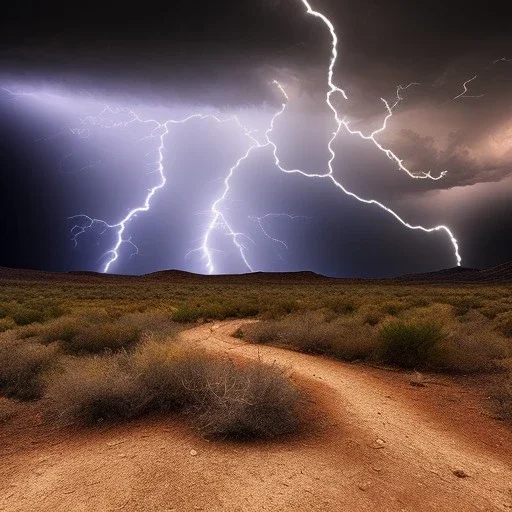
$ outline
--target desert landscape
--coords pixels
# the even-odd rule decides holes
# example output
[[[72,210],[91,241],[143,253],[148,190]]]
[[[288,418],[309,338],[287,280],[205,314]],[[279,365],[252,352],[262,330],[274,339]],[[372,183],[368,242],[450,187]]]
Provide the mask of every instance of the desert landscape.
[[[61,2],[32,0],[4,3],[0,25],[0,512],[512,512],[512,77],[510,6],[505,2],[482,5],[465,1],[287,0],[184,2]]]
[[[0,452],[2,457],[0,507],[4,511],[83,510],[164,510],[187,511],[305,510],[503,511],[512,509],[512,330],[510,273],[491,271],[492,282],[458,282],[459,271],[419,277],[376,281],[331,279],[309,273],[207,277],[172,271],[137,277],[81,273],[59,274],[0,269]]]

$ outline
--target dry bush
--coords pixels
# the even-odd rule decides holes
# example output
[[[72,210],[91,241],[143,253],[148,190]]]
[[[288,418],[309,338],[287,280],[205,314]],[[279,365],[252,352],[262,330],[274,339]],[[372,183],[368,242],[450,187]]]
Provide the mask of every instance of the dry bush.
[[[17,325],[11,317],[0,318],[0,333],[16,328]]]
[[[45,346],[27,341],[15,340],[5,340],[0,343],[0,393],[6,396],[22,400],[33,400],[41,397],[44,390],[44,374],[54,366],[57,360],[56,347]]]
[[[329,326],[329,330],[332,334],[332,338],[329,355],[336,358],[348,361],[363,360],[371,360],[375,359],[379,348],[379,332],[375,327],[369,324],[361,324],[357,318],[347,322],[335,322]]]
[[[35,323],[21,328],[17,330],[18,335],[21,339],[25,339],[34,337],[44,343],[50,343],[56,341],[69,341],[89,324],[81,316],[64,316],[49,321],[43,324]]]
[[[154,412],[182,412],[188,415],[196,426],[206,435],[219,436],[229,438],[267,438],[294,432],[299,426],[298,413],[299,393],[278,367],[268,367],[258,362],[239,366],[226,359],[216,358],[202,352],[185,350],[159,342],[149,341],[132,352],[104,357],[92,357],[73,360],[66,368],[65,372],[53,381],[50,395],[65,418],[89,425],[105,421],[119,421]]]
[[[500,314],[496,316],[493,322],[493,327],[496,331],[505,336],[512,339],[512,310]]]
[[[440,343],[438,356],[435,362],[436,368],[456,373],[471,373],[495,371],[500,368],[500,361],[509,356],[512,348],[505,339],[489,329],[487,324],[476,322],[468,322],[448,327],[451,331],[445,339]]]
[[[294,315],[279,321],[263,321],[245,326],[241,330],[240,336],[253,342],[260,343],[278,343],[306,353],[322,354],[349,361],[373,358],[378,342],[377,331],[370,325],[361,324],[361,320],[358,316],[340,317],[328,322],[318,313],[307,312],[301,315]]]
[[[372,304],[365,304],[359,309],[358,314],[361,319],[363,324],[369,325],[373,327],[380,323],[384,318],[384,314],[381,309]]]
[[[407,310],[410,306],[404,302],[400,301],[389,301],[382,304],[381,310],[384,314],[393,316],[397,316],[403,311]]]
[[[253,342],[262,344],[269,343],[275,343],[279,341],[282,336],[283,331],[282,322],[274,320],[268,320],[247,325],[240,328],[238,332],[237,337],[245,339],[249,339]]]
[[[61,345],[64,351],[69,354],[99,354],[106,351],[111,352],[117,352],[126,349],[130,349],[140,340],[142,331],[140,327],[126,324],[120,321],[87,326],[76,334],[69,341],[64,341]]]
[[[131,355],[124,360],[124,366],[127,371],[137,376],[139,383],[144,387],[146,398],[146,409],[157,411],[179,411],[190,407],[195,400],[191,389],[198,385],[205,373],[205,368],[211,363],[211,359],[204,352],[187,350],[161,342],[150,340],[140,347]]]
[[[0,305],[0,318],[11,318],[17,325],[22,326],[37,322],[43,322],[47,320],[61,316],[63,311],[59,304],[53,301],[39,298],[35,298],[24,301],[14,301],[6,302]]]
[[[144,391],[140,384],[133,374],[124,370],[121,364],[121,356],[93,357],[76,359],[68,362],[64,372],[54,378],[50,386],[49,394],[57,406],[61,416],[66,420],[78,421],[87,425],[91,425],[106,421],[114,421],[132,418],[141,413],[146,399]]]
[[[150,311],[128,313],[120,317],[119,322],[124,325],[132,327],[139,330],[147,335],[151,335],[152,338],[156,337],[163,338],[167,337],[172,338],[183,328],[171,319],[172,315],[169,311],[161,310],[148,310]]]
[[[193,409],[196,424],[205,435],[235,439],[268,439],[296,432],[300,425],[298,411],[300,400],[299,392],[278,366],[268,366],[259,362],[238,366],[226,360],[209,363],[199,381],[200,388],[192,388],[197,394],[198,401],[194,404]]]

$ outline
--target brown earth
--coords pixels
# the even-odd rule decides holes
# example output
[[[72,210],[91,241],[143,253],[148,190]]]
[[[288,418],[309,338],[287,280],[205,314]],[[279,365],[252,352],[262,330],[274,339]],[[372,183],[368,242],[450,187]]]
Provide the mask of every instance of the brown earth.
[[[272,347],[250,345],[229,336],[243,321],[201,325],[182,334],[182,342],[196,345],[237,358],[261,358],[264,362],[285,365],[314,400],[313,410],[319,411],[314,431],[296,438],[269,443],[243,443],[210,442],[198,436],[178,418],[152,418],[114,427],[86,431],[55,427],[53,421],[40,419],[45,403],[28,404],[13,418],[0,426],[0,511],[19,511],[210,511],[508,511],[512,510],[512,431],[486,413],[484,386],[474,380],[429,376],[424,387],[411,386],[409,375],[399,372],[342,363]]]

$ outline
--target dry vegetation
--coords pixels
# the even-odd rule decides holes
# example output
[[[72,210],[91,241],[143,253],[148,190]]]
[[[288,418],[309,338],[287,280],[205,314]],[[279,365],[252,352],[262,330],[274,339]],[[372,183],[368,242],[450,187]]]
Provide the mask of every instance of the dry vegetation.
[[[412,369],[470,374],[490,371],[502,380],[494,397],[502,417],[511,417],[512,392],[510,370],[512,351],[512,295],[508,286],[350,283],[310,279],[274,282],[262,280],[248,284],[242,280],[217,278],[206,283],[198,278],[168,279],[77,279],[49,281],[0,280],[0,394],[12,400],[35,400],[47,394],[58,405],[62,417],[86,423],[130,418],[153,412],[179,412],[187,415],[206,434],[225,436],[272,436],[293,431],[297,425],[297,393],[286,377],[276,367],[240,366],[199,353],[181,352],[171,340],[191,322],[256,317],[262,321],[245,327],[235,334],[253,342],[279,344],[298,350],[351,361],[372,361]]]

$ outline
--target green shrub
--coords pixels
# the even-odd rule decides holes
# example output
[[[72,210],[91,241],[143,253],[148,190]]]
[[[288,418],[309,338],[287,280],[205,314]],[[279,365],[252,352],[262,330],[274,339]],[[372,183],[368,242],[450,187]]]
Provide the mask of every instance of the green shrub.
[[[198,321],[201,317],[201,312],[199,309],[195,309],[186,307],[181,307],[172,313],[172,321],[179,323],[192,323]]]
[[[420,368],[427,368],[432,367],[434,362],[438,356],[440,342],[445,336],[440,325],[430,322],[407,323],[399,321],[394,321],[383,326],[380,332],[381,342],[381,356],[384,362],[409,369]]]

